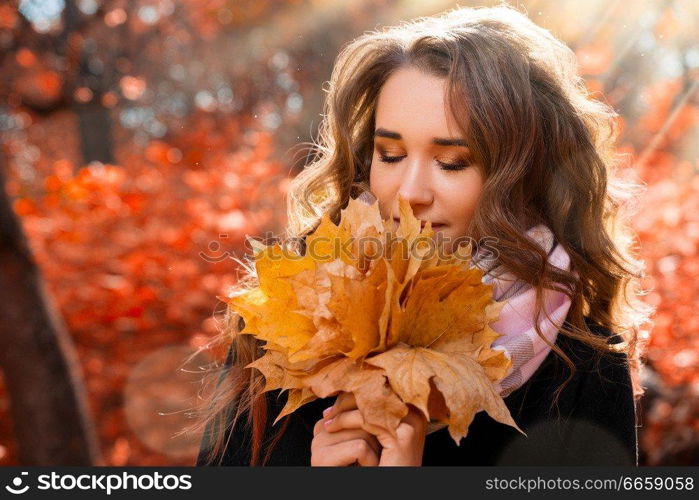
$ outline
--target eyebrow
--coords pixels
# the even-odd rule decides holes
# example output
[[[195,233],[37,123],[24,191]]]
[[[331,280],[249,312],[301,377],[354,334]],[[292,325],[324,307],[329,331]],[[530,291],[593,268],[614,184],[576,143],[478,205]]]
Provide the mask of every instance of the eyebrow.
[[[464,140],[456,138],[436,138],[432,138],[432,143],[437,145],[444,146],[460,146],[467,147],[466,143]],[[374,135],[376,137],[382,137],[392,139],[401,140],[402,138],[401,134],[397,132],[387,130],[383,128],[379,128],[375,130]]]

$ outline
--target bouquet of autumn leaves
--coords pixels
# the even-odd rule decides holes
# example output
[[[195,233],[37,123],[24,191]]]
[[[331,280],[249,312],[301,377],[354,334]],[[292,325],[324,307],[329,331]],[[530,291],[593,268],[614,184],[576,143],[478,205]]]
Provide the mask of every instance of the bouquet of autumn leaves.
[[[482,283],[482,271],[470,265],[470,257],[441,256],[429,242],[434,234],[429,221],[422,230],[408,203],[400,197],[400,225],[393,233],[393,215],[383,222],[376,202],[370,205],[351,198],[337,227],[325,214],[318,228],[306,237],[306,253],[294,252],[277,244],[268,246],[256,241],[254,262],[259,286],[227,300],[230,306],[242,316],[246,325],[238,334],[249,334],[264,342],[265,355],[246,366],[258,369],[265,377],[264,392],[277,389],[288,392],[287,402],[273,423],[314,399],[328,397],[341,391],[352,392],[366,425],[386,428],[393,436],[410,403],[420,410],[431,425],[446,425],[457,446],[478,411],[485,410],[493,419],[518,429],[494,384],[507,374],[511,362],[506,353],[489,346],[500,335],[488,326],[497,319],[503,304],[492,300],[492,286]]]

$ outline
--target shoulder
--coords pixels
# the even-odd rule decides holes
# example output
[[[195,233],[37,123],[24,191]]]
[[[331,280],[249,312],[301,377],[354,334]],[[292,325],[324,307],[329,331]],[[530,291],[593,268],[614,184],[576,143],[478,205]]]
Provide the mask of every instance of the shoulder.
[[[595,402],[592,407],[601,411],[610,408],[610,404],[622,399],[629,401],[633,401],[630,371],[627,355],[623,352],[603,351],[596,348],[579,339],[572,338],[559,332],[555,345],[569,360],[564,359],[559,353],[552,350],[534,375],[524,387],[532,385],[544,386],[547,391],[562,383],[568,382],[560,394],[563,402],[568,403],[571,410],[584,401]],[[609,345],[619,344],[622,340],[620,336],[601,325],[596,324],[586,318],[586,322],[593,333],[606,340]]]
[[[627,355],[623,352],[600,351],[581,340],[569,337],[559,332],[555,345],[567,356],[574,365],[574,369],[571,375],[569,366],[564,359],[554,351],[550,352],[544,364],[554,370],[559,375],[564,371],[569,373],[575,381],[598,385],[603,388],[613,388],[617,390],[631,390],[630,370]],[[622,342],[621,336],[613,332],[606,327],[595,323],[586,318],[587,325],[594,334],[605,339],[609,345],[616,345]]]
[[[551,444],[559,442],[557,463],[584,464],[594,465],[613,464],[636,465],[637,459],[636,411],[628,360],[624,353],[599,351],[580,340],[571,338],[559,333],[556,344],[575,366],[572,370],[566,361],[553,350],[534,376],[522,387],[513,393],[508,405],[519,412],[520,418],[527,422],[529,438],[535,440],[541,439]],[[607,339],[609,344],[618,344],[621,338],[603,326],[587,321],[592,332]]]

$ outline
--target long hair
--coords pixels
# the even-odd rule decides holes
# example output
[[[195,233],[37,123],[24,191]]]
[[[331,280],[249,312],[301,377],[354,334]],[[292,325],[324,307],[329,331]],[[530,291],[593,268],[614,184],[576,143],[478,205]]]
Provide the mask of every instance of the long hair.
[[[287,197],[287,237],[299,241],[316,229],[324,212],[336,223],[349,200],[368,190],[378,93],[388,78],[399,68],[410,66],[447,80],[446,101],[472,151],[474,162],[484,166],[485,182],[471,225],[470,237],[492,236],[501,263],[514,275],[537,288],[537,310],[543,311],[543,291],[547,288],[563,289],[573,301],[560,333],[593,347],[596,353],[615,352],[625,354],[631,369],[635,397],[643,393],[638,374],[647,326],[653,310],[639,300],[645,264],[634,255],[634,236],[628,224],[632,199],[643,186],[620,180],[615,174],[622,159],[613,152],[617,134],[616,111],[590,95],[577,71],[575,54],[569,47],[512,7],[502,5],[494,7],[455,8],[436,16],[424,17],[361,35],[342,48],[336,60],[327,90],[323,118],[311,160],[291,182]],[[230,312],[218,339],[234,346],[235,362],[221,373],[212,371],[220,386],[207,401],[198,425],[212,425],[211,461],[223,450],[225,430],[246,411],[252,435],[252,466],[259,463],[268,407],[260,392],[264,385],[261,373],[243,367],[263,354],[260,343],[250,335],[237,335],[242,324],[235,310]],[[526,230],[539,222],[546,225],[571,257],[571,272],[548,265],[546,252],[525,236]],[[570,369],[570,375],[556,391],[556,399],[573,374],[576,366],[557,345],[549,343]],[[611,343],[606,336],[593,332],[584,318],[612,332],[621,342]],[[257,284],[252,265],[238,291]],[[222,409],[236,404],[236,419],[227,418]],[[285,430],[282,424],[275,439]]]

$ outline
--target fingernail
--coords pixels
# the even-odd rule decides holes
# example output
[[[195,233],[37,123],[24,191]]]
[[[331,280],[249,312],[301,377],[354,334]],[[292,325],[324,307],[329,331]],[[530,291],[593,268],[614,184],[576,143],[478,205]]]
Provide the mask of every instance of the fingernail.
[[[324,423],[325,426],[327,426],[332,422],[333,422],[334,419],[328,419],[330,420],[326,420]]]
[[[327,416],[332,408],[332,406],[327,408],[323,411],[323,415],[324,417]]]

